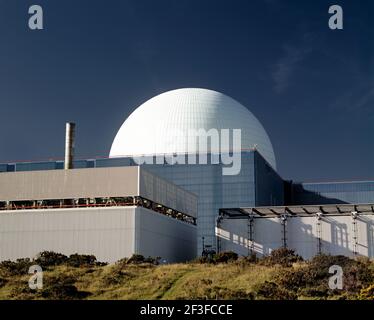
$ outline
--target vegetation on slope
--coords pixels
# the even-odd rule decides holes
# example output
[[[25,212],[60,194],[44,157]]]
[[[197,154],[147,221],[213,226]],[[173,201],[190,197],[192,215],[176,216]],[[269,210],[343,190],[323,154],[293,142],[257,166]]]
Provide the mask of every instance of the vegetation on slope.
[[[270,256],[260,259],[253,257],[239,257],[234,253],[222,253],[209,258],[203,258],[184,264],[159,265],[158,260],[135,255],[129,259],[123,259],[112,265],[97,262],[94,256],[76,254],[69,257],[54,252],[42,252],[36,260],[20,259],[15,262],[5,261],[0,263],[0,299],[251,299],[274,299],[278,300],[301,299],[365,299],[374,300],[374,263],[362,258],[354,260],[343,256],[320,255],[309,261],[304,261],[291,250],[281,249],[273,251]],[[344,290],[330,290],[328,284],[329,274],[328,270],[331,265],[340,265],[344,272]],[[28,272],[29,266],[39,264],[43,269],[43,289],[31,290],[28,285],[29,276]]]

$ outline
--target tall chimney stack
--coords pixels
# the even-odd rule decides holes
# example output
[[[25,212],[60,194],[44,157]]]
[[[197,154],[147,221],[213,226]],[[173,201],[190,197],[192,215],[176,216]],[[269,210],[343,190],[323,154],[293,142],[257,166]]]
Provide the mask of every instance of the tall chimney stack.
[[[65,155],[64,168],[65,170],[72,169],[73,167],[73,162],[75,143],[75,123],[70,122],[66,122],[66,128],[65,149]]]

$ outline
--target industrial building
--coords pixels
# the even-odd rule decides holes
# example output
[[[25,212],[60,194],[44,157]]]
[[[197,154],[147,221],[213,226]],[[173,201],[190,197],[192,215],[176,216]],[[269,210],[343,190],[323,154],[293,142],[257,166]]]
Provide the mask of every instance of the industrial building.
[[[374,181],[327,183],[309,183],[284,181],[276,170],[276,159],[270,139],[261,124],[249,110],[233,99],[221,93],[205,89],[188,88],[170,91],[150,99],[135,110],[122,125],[113,142],[108,158],[74,160],[68,151],[65,161],[28,162],[17,162],[0,164],[0,186],[7,174],[15,174],[23,172],[65,171],[93,172],[111,168],[136,167],[163,179],[185,190],[185,195],[197,195],[197,216],[192,208],[180,211],[196,219],[197,229],[195,256],[207,250],[221,251],[232,250],[245,255],[249,253],[267,254],[275,248],[283,246],[292,247],[305,257],[309,257],[320,252],[337,254],[373,256],[373,225]],[[240,171],[234,175],[223,175],[223,169],[231,166],[222,161],[223,147],[212,142],[204,145],[198,140],[190,144],[189,131],[208,130],[241,129],[240,147],[235,140],[227,147],[230,154],[240,156]],[[189,162],[192,156],[198,159],[204,152],[207,156],[208,163]],[[94,184],[111,184],[111,176],[99,178]],[[174,164],[175,156],[186,159]],[[0,189],[0,200],[6,200],[2,194],[6,188]],[[140,165],[139,158],[147,160]],[[165,200],[158,202],[167,207]],[[163,199],[169,199],[167,191]],[[266,214],[255,213],[260,212],[266,210]],[[160,235],[165,231],[160,227]],[[340,233],[339,228],[346,232]]]
[[[196,229],[197,197],[190,193],[148,172],[142,168],[135,166],[131,167],[38,171],[2,173],[0,181],[0,260],[14,260],[21,257],[33,257],[40,252],[45,250],[63,253],[67,255],[77,253],[95,255],[99,261],[114,262],[122,258],[137,254],[154,257],[160,257],[163,261],[178,262],[191,260],[196,254]]]

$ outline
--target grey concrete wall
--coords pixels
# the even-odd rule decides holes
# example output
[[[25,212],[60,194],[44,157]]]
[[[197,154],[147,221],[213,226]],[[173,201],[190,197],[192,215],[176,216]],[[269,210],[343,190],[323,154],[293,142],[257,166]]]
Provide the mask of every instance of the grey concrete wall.
[[[0,173],[0,201],[13,200],[37,200],[60,199],[106,197],[139,196],[138,175],[139,167],[119,167],[117,168],[100,168],[60,170],[33,171]]]
[[[322,252],[327,254],[353,256],[355,241],[351,216],[325,216],[321,222],[321,248]],[[318,253],[318,242],[317,221],[315,217],[293,217],[288,219],[286,229],[287,246],[295,251],[307,259],[311,258]],[[220,239],[221,251],[234,251],[242,255],[247,255],[250,244],[248,240],[248,224],[247,219],[224,219],[221,224],[221,228],[216,228],[217,237]],[[279,218],[256,218],[254,221],[254,249],[257,254],[262,255],[268,255],[273,250],[282,246],[282,226]],[[374,257],[374,215],[361,215],[357,220],[357,241],[356,252],[363,256]]]
[[[197,230],[196,226],[179,221],[159,214],[155,214],[148,209],[138,208],[135,223],[136,227],[136,231],[135,235],[136,239],[135,244],[135,251],[145,256],[158,256],[170,263],[171,262],[182,262],[194,259],[196,257],[197,241]]]
[[[196,227],[141,207],[108,207],[104,208],[56,209],[5,211],[0,213],[0,261],[9,259],[14,260],[18,258],[33,257],[38,253],[46,250],[58,252],[68,255],[75,253],[95,255],[99,261],[114,262],[122,258],[131,256],[134,252],[149,256],[160,256],[170,262],[187,260],[194,257],[196,251],[195,247],[196,241]]]

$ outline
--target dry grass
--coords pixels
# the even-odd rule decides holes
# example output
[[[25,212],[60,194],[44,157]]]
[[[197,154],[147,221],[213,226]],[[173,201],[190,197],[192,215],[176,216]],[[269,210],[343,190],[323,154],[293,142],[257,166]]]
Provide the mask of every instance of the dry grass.
[[[253,286],[270,279],[274,268],[255,265],[242,266],[235,263],[213,265],[205,264],[176,264],[155,266],[150,264],[130,265],[112,265],[97,267],[83,267],[77,268],[66,266],[55,266],[44,272],[43,279],[44,287],[48,286],[50,281],[64,283],[65,279],[73,279],[78,292],[87,292],[87,299],[216,299],[227,299],[238,297],[245,297],[253,291]],[[41,295],[28,289],[28,275],[14,275],[6,278],[6,282],[0,288],[0,299],[44,299]]]
[[[213,264],[203,263],[196,263],[161,265],[157,266],[149,263],[134,264],[122,263],[104,266],[86,266],[76,267],[64,265],[48,267],[43,276],[43,290],[33,291],[28,288],[29,275],[17,274],[10,274],[0,268],[0,300],[9,299],[150,299],[263,299],[271,298],[288,299],[295,297],[299,299],[312,299],[321,297],[310,295],[305,290],[300,292],[294,290],[289,296],[277,279],[283,274],[287,274],[286,279],[292,279],[292,275],[307,269],[307,262],[301,262],[295,263],[291,266],[267,265],[240,260],[234,262]],[[365,266],[363,277],[367,279],[362,291],[350,297],[368,299],[373,298],[374,288],[370,283],[374,276],[374,264],[369,262]],[[321,298],[326,299],[335,299],[342,296],[334,293]],[[260,292],[267,292],[270,296],[265,295]],[[274,288],[274,292],[268,291]]]

